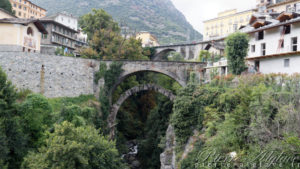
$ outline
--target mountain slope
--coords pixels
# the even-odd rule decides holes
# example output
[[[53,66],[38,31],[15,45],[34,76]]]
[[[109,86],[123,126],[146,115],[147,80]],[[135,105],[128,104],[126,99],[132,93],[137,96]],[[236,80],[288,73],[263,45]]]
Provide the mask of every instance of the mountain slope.
[[[125,27],[129,27],[131,30],[138,31],[148,31],[156,35],[159,40],[161,44],[176,43],[184,42],[189,41],[198,41],[202,39],[202,35],[198,32],[194,30],[192,26],[188,23],[182,13],[177,10],[174,6],[171,0],[62,0],[33,0],[33,2],[47,9],[49,15],[57,12],[66,11],[75,15],[80,16],[90,12],[92,8],[101,8],[105,10],[112,15],[115,20],[120,23]]]

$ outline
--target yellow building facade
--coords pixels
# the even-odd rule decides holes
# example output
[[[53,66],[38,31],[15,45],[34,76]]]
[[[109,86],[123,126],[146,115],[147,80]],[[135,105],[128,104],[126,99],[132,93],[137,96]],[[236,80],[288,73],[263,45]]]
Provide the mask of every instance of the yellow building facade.
[[[155,36],[148,32],[140,32],[136,34],[136,39],[140,39],[142,42],[142,46],[145,47],[150,47],[159,46],[159,44],[157,38]]]
[[[0,19],[0,30],[1,34],[0,43],[0,47],[5,48],[5,50],[9,51],[13,51],[34,52],[40,52],[41,37],[43,33],[47,34],[47,32],[43,26],[39,21],[26,21],[22,20],[21,22],[18,18],[13,18],[9,19]]]
[[[242,26],[244,26],[248,24],[251,17],[254,12],[255,14],[256,10],[254,10],[256,9],[239,12],[235,9],[231,10],[230,10],[219,13],[217,18],[212,19],[204,21],[204,40],[208,40],[219,37],[224,37],[236,31]]]
[[[26,0],[10,0],[11,6],[12,4],[13,11],[15,11],[15,15],[20,18],[41,18],[46,16],[46,12],[47,12],[45,9],[38,6],[30,1]]]

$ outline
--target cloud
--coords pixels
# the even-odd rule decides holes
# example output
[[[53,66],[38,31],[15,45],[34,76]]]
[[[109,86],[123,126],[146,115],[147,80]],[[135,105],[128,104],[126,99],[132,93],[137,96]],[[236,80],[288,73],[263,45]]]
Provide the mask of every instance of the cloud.
[[[176,8],[182,12],[190,23],[194,26],[195,29],[202,33],[203,31],[203,21],[217,17],[217,13],[231,9],[236,9],[239,11],[241,11],[254,8],[256,5],[256,0],[172,0],[172,1]]]

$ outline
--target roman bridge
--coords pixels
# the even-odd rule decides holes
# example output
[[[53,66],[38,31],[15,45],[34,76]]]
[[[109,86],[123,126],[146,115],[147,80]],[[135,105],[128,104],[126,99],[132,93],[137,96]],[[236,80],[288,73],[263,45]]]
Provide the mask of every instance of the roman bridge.
[[[155,91],[167,97],[172,101],[174,100],[176,96],[170,91],[158,85],[154,84],[144,84],[146,85],[142,85],[136,86],[124,92],[119,98],[114,105],[111,106],[111,112],[108,118],[108,125],[110,129],[110,138],[114,138],[115,134],[116,119],[117,114],[123,102],[131,96],[142,91],[149,91],[147,90]]]
[[[100,61],[89,59],[77,58],[60,56],[46,55],[36,53],[14,52],[0,52],[0,66],[6,73],[9,80],[15,85],[17,89],[28,89],[35,93],[40,93],[49,98],[66,97],[75,97],[83,95],[99,94],[100,86],[104,84],[104,80],[100,79],[98,83],[95,83],[95,75],[99,70],[100,62],[105,63],[109,67],[114,61]],[[122,60],[122,66],[123,71],[119,76],[109,92],[110,104],[112,108],[109,120],[110,127],[114,127],[115,123],[115,118],[120,106],[132,94],[146,90],[153,90],[163,94],[170,98],[171,100],[174,99],[174,95],[161,87],[151,84],[144,86],[138,86],[124,93],[116,103],[112,103],[111,97],[118,85],[123,82],[126,78],[139,72],[154,72],[163,74],[175,80],[183,87],[187,85],[189,78],[191,72],[195,73],[197,80],[203,79],[203,74],[207,63],[195,62],[147,61],[126,61]]]
[[[111,109],[109,117],[107,121],[109,125],[111,133],[110,134],[111,138],[114,138],[116,122],[116,117],[119,109],[123,102],[129,97],[134,94],[142,91],[149,90],[155,91],[162,94],[166,96],[171,100],[174,100],[175,96],[168,90],[154,84],[150,84],[139,86],[134,87],[123,93],[115,104],[112,101],[112,96],[115,90],[119,84],[123,82],[126,78],[139,72],[154,72],[158,73],[163,74],[171,78],[177,82],[183,87],[187,85],[189,78],[191,72],[195,73],[196,79],[201,80],[203,77],[203,73],[206,63],[196,62],[181,62],[159,61],[122,61],[122,67],[123,71],[117,79],[115,84],[111,88],[109,92],[109,98]],[[113,63],[113,61],[103,61],[101,62],[106,63],[107,67]],[[104,80],[100,78],[99,83],[100,85],[104,85]]]
[[[184,60],[197,60],[201,50],[206,50],[212,52],[214,52],[220,54],[220,52],[224,51],[225,46],[224,45],[224,39],[216,39],[214,40],[205,41],[190,43],[177,44],[158,46],[154,47],[155,51],[154,57],[151,59],[155,61],[160,60],[162,60],[166,55],[167,57],[168,53],[173,51],[174,52],[180,53]]]

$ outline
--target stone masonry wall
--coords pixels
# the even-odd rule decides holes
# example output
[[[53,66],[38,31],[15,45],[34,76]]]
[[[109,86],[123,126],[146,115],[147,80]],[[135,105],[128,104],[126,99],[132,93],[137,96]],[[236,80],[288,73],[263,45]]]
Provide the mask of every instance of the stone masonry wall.
[[[0,65],[7,75],[9,80],[19,89],[29,89],[34,92],[43,94],[47,97],[74,97],[78,96],[82,94],[88,95],[89,94],[94,94],[98,87],[94,83],[94,73],[99,70],[99,62],[94,60],[74,58],[70,57],[54,56],[30,53],[16,52],[0,52]]]

